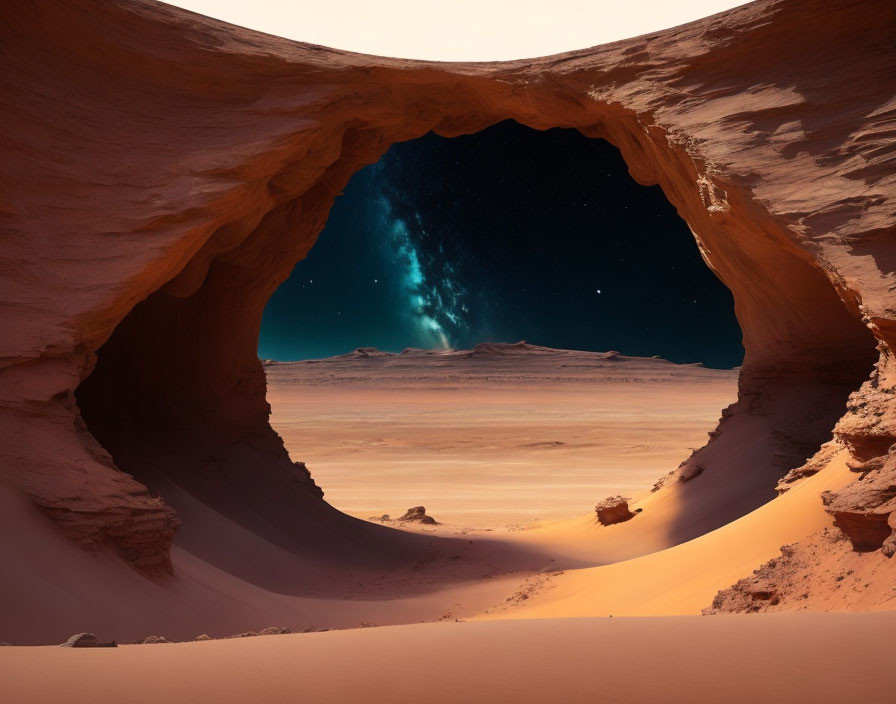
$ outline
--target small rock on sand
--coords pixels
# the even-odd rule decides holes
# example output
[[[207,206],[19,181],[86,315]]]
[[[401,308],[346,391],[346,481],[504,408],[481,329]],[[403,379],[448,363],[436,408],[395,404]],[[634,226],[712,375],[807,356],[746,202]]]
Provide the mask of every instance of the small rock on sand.
[[[426,515],[426,511],[424,506],[417,506],[408,509],[405,514],[398,519],[399,521],[406,522],[414,521],[430,525],[437,525],[437,521],[430,516]]]
[[[611,496],[596,505],[595,509],[598,521],[602,524],[606,526],[626,521],[632,518],[640,509],[634,512],[629,509],[629,498],[620,496]]]

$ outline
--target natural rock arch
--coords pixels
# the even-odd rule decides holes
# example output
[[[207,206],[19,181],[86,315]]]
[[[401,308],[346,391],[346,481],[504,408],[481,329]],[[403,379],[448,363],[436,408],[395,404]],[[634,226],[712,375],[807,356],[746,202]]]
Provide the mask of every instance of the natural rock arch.
[[[281,40],[149,2],[100,2],[61,6],[52,13],[22,12],[0,29],[5,50],[0,85],[8,100],[0,119],[14,146],[0,170],[3,241],[2,463],[5,480],[28,494],[72,537],[88,546],[111,540],[128,560],[150,574],[170,570],[168,549],[178,523],[174,510],[123,470],[137,472],[155,492],[176,485],[288,550],[313,550],[317,533],[344,535],[347,550],[367,554],[381,533],[330,509],[302,466],[294,465],[268,422],[264,373],[255,351],[265,301],[313,244],[334,198],[357,169],[378,159],[392,143],[433,131],[448,136],[472,132],[509,117],[534,128],[569,127],[617,144],[637,181],[659,184],[693,231],[706,261],[733,292],[746,350],[738,403],[727,411],[713,440],[679,469],[683,479],[702,473],[698,482],[669,482],[663,490],[681,493],[682,512],[744,513],[773,496],[775,482],[825,442],[849,395],[863,382],[864,405],[853,404],[839,426],[840,436],[864,459],[885,453],[896,438],[892,351],[896,336],[892,286],[896,247],[886,236],[894,226],[892,123],[894,10],[889,3],[766,1],[745,6],[683,27],[570,54],[505,63],[443,64],[369,57]],[[701,503],[701,483],[723,484],[722,506]],[[693,537],[685,521],[669,530],[672,542]]]

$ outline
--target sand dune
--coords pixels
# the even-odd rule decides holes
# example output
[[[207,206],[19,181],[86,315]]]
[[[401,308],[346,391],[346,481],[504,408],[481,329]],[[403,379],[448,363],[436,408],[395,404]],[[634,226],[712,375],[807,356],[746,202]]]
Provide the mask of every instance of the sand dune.
[[[64,693],[66,702],[125,701],[134,704],[203,702],[271,704],[282,701],[400,703],[511,702],[521,704],[552,702],[612,702],[620,704],[716,702],[741,703],[819,704],[859,701],[869,704],[891,703],[889,646],[896,623],[896,613],[881,614],[783,614],[756,616],[536,619],[483,623],[443,623],[206,642],[74,651],[60,648],[10,648],[0,656],[4,695],[19,704],[42,704]]]
[[[595,525],[590,519],[560,523],[545,531],[537,531],[527,537],[531,544],[554,545],[559,554],[570,554],[612,564],[533,578],[532,589],[526,599],[489,613],[487,617],[550,617],[622,615],[629,616],[696,614],[709,605],[716,593],[751,572],[753,568],[779,554],[780,546],[798,541],[832,524],[832,518],[825,513],[819,495],[823,490],[838,489],[852,480],[842,452],[829,466],[791,491],[749,514],[687,543],[664,549],[666,541],[657,527],[668,523],[675,502],[642,502],[645,511],[629,522],[607,527]],[[656,550],[634,559],[617,561],[621,543],[651,540]]]

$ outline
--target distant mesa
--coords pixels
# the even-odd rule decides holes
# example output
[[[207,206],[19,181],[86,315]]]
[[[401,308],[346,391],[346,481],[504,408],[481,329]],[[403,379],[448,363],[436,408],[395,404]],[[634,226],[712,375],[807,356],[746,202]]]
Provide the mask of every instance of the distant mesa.
[[[627,357],[617,350],[611,350],[604,352],[555,348],[531,344],[523,340],[514,343],[496,342],[482,342],[469,349],[434,348],[430,349],[411,347],[404,348],[400,353],[384,351],[372,346],[359,347],[350,352],[325,358],[301,360],[303,364],[329,361],[409,357],[482,358],[518,356],[536,356],[552,357],[582,355],[587,355],[603,361],[611,361],[619,359],[639,359]],[[266,366],[291,363],[269,359],[265,359],[261,362]],[[653,359],[665,362],[663,358],[656,356],[647,359]]]
[[[394,356],[394,354],[389,352],[383,351],[375,347],[358,347],[351,354],[351,356],[364,358],[371,357],[379,357]]]
[[[262,363],[269,373],[288,374],[291,370],[319,366],[322,373],[330,374],[334,370],[350,370],[354,373],[376,369],[378,374],[387,373],[381,370],[392,366],[392,373],[404,373],[409,365],[439,373],[454,366],[465,373],[479,365],[483,373],[506,372],[552,373],[564,376],[590,374],[600,369],[603,374],[661,375],[665,376],[705,368],[701,363],[675,363],[658,356],[644,357],[627,355],[617,350],[597,351],[555,348],[532,344],[522,340],[514,343],[496,342],[482,342],[468,349],[433,348],[429,349],[408,347],[397,353],[383,350],[372,346],[361,346],[349,352],[328,357],[290,362],[265,359]]]
[[[403,350],[400,354],[402,356],[406,356],[425,355],[429,356],[438,355],[453,354],[455,350],[442,348],[431,349],[408,347]]]
[[[555,355],[568,354],[570,350],[559,349],[530,344],[523,340],[513,343],[491,342],[479,343],[470,350],[461,350],[456,353],[468,356],[478,357],[489,356],[503,356],[519,354],[523,353],[528,354],[546,354]]]
[[[501,355],[524,351],[530,351],[536,349],[550,349],[548,348],[538,348],[535,346],[529,345],[526,341],[522,340],[515,343],[486,342],[477,344],[470,352],[474,355]]]

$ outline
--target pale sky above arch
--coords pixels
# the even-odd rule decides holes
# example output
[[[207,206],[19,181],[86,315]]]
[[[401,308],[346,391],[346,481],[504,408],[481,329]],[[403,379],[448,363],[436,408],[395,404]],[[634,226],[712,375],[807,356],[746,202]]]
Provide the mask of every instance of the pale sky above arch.
[[[172,4],[231,23],[292,39],[369,54],[435,60],[504,60],[547,55],[597,45],[677,26],[745,3],[739,0],[459,0],[166,0]]]

